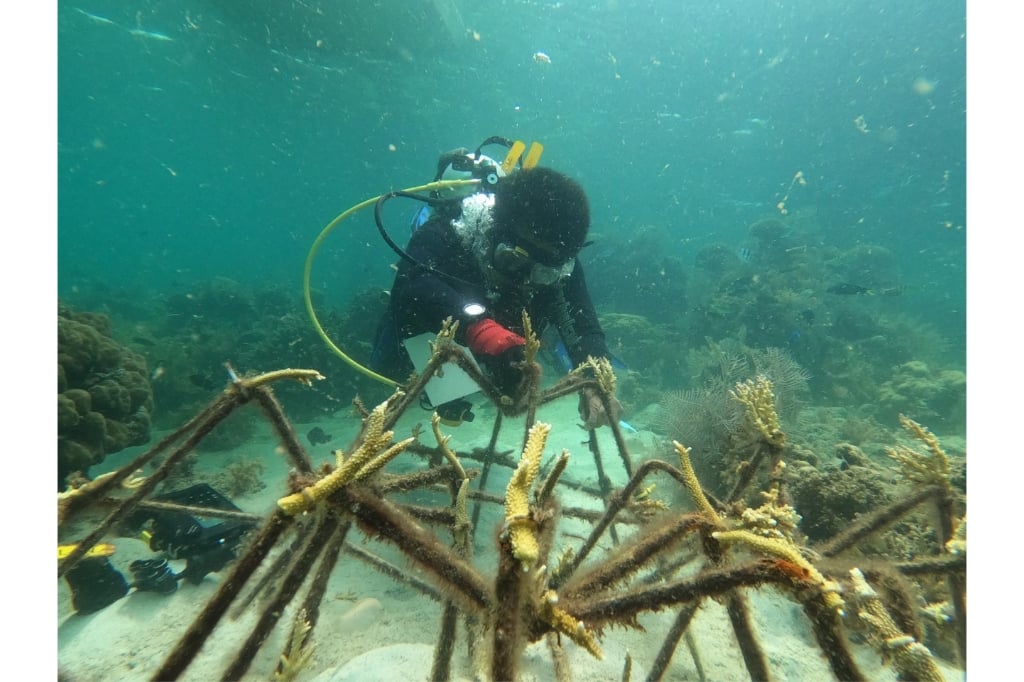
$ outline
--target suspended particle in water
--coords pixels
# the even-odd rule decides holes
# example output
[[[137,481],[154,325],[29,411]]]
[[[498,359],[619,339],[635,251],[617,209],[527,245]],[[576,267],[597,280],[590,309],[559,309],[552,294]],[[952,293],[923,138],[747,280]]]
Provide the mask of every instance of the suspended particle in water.
[[[928,96],[932,94],[936,88],[937,82],[923,77],[919,77],[912,83],[912,90],[917,94],[923,96]]]

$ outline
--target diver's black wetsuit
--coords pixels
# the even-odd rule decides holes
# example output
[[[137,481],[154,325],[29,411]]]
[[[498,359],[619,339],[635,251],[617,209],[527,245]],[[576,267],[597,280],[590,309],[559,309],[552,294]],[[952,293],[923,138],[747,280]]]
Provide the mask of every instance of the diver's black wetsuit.
[[[572,274],[548,287],[524,287],[509,281],[489,291],[485,276],[474,253],[464,245],[452,227],[450,214],[433,216],[414,232],[406,250],[411,257],[464,282],[438,276],[405,260],[400,262],[390,298],[389,307],[379,327],[371,364],[375,370],[397,380],[403,380],[412,370],[412,365],[400,344],[401,340],[426,332],[437,333],[444,319],[450,316],[460,322],[455,341],[465,346],[465,332],[471,321],[463,312],[464,305],[475,302],[487,307],[486,315],[508,329],[523,335],[522,310],[526,308],[538,337],[550,323],[558,328],[573,365],[577,366],[589,356],[610,357],[605,340],[587,289],[582,266],[577,258]],[[559,325],[559,318],[566,319],[570,322]]]

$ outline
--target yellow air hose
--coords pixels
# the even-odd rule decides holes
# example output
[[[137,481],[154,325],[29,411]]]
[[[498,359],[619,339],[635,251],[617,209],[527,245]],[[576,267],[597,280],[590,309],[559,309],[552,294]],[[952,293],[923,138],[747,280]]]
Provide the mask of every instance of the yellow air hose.
[[[312,302],[310,283],[313,261],[320,247],[328,235],[346,219],[352,215],[376,203],[384,195],[378,195],[353,206],[336,217],[325,226],[313,243],[306,258],[303,276],[303,293],[306,310],[315,330],[331,351],[357,371],[373,379],[394,387],[401,386],[399,382],[375,372],[354,360],[330,339],[317,318]],[[460,179],[456,180],[441,180],[400,191],[409,193],[428,192],[467,186],[480,183],[478,179]]]

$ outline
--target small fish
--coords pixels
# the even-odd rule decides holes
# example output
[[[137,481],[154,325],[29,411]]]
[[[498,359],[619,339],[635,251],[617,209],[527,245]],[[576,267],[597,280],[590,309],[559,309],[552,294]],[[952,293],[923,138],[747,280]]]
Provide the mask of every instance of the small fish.
[[[138,345],[152,347],[156,345],[155,341],[141,336],[133,337],[132,342]]]
[[[317,426],[310,430],[307,434],[307,438],[311,444],[315,446],[329,442],[332,438],[331,434],[326,434],[321,427]]]
[[[545,53],[541,51],[538,51],[533,54],[533,58],[535,62],[540,63],[547,64],[551,64],[551,58]]]
[[[619,427],[629,432],[635,434],[640,432],[637,429],[627,422],[623,420],[619,420]]]
[[[132,35],[138,37],[161,41],[172,42],[173,38],[165,34],[157,32],[140,29],[131,29],[127,32]]]
[[[749,248],[745,247],[739,247],[736,252],[737,257],[744,263],[747,264],[751,263],[753,259],[753,253]]]
[[[98,23],[110,24],[117,25],[113,21],[105,17],[88,12],[82,9],[75,7],[74,10],[94,21]]]

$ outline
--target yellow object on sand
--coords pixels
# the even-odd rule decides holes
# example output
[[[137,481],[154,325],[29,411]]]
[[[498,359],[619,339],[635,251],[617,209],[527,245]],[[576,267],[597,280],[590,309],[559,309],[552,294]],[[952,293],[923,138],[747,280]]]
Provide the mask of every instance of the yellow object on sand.
[[[107,543],[101,543],[96,545],[87,552],[83,558],[107,557],[115,553],[116,548],[113,544]],[[58,560],[63,560],[75,550],[77,544],[69,545],[58,545]]]

